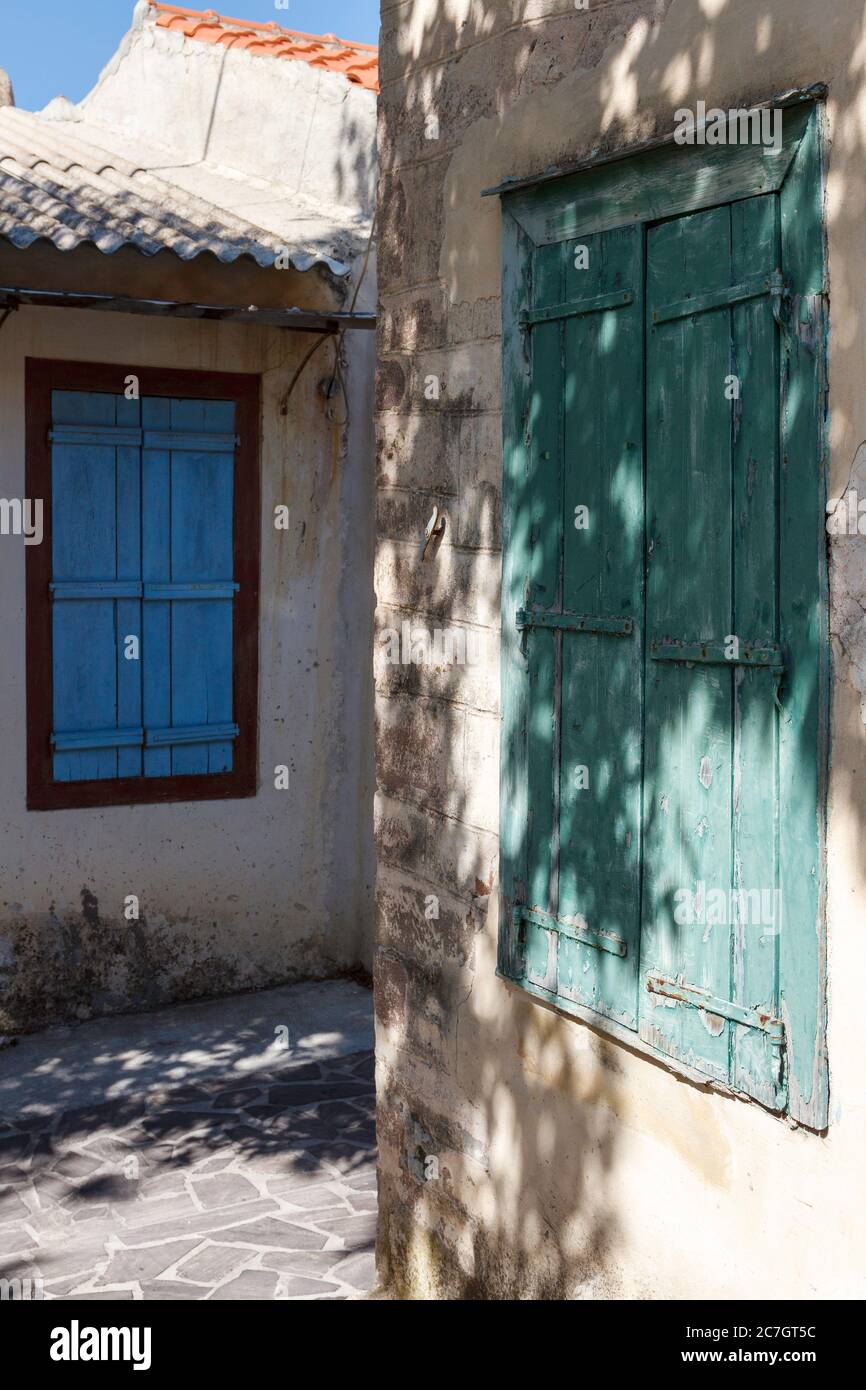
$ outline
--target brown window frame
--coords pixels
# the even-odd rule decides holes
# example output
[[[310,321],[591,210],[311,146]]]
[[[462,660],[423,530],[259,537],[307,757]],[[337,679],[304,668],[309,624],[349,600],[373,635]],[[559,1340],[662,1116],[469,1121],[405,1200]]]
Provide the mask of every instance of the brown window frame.
[[[26,497],[43,501],[44,525],[41,545],[26,548],[27,809],[37,811],[251,797],[257,792],[259,619],[259,581],[261,536],[260,425],[260,378],[254,374],[208,372],[36,358],[25,359],[26,458]],[[240,586],[233,614],[233,702],[239,733],[232,772],[224,773],[61,782],[53,781],[51,738],[53,702],[50,584],[52,567],[50,422],[52,390],[73,390],[122,393],[129,374],[138,377],[141,396],[231,400],[236,403],[238,444],[234,470],[234,576]]]

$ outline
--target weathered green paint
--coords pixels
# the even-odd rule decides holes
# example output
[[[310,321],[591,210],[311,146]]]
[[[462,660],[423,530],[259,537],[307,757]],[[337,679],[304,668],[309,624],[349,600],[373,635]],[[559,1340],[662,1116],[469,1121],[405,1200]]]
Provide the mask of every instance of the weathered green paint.
[[[827,639],[823,524],[824,292],[819,107],[786,112],[784,148],[768,184],[757,176],[754,149],[666,150],[505,197],[504,332],[505,549],[503,599],[502,918],[500,972],[581,1017],[605,1016],[614,1031],[635,1030],[645,1045],[819,1129],[827,1122],[822,858],[827,726]],[[720,891],[734,911],[726,921],[684,925],[675,914],[682,890],[699,891]],[[769,920],[743,920],[757,899]],[[576,507],[587,507],[588,524],[573,525]],[[739,378],[739,398],[727,399],[730,377]]]
[[[748,196],[776,192],[782,187],[792,167],[813,107],[801,104],[783,111],[783,142],[779,151],[757,145],[728,145],[689,147],[667,144],[639,158],[616,161],[533,188],[506,194],[507,208],[536,246],[551,245],[573,237],[585,241],[587,235],[631,224],[644,224],[686,212],[702,210]]]
[[[821,169],[820,107],[808,125],[798,156],[780,196],[783,267],[790,284],[787,331],[783,335],[781,432],[780,529],[785,538],[780,571],[780,634],[792,670],[783,689],[785,714],[780,723],[780,876],[787,889],[788,924],[780,939],[782,1014],[786,1029],[790,1114],[803,1123],[819,1129],[826,1126],[829,1104],[826,1047],[826,960],[824,831],[829,719],[829,658],[826,543],[825,401],[826,397],[825,242]]]

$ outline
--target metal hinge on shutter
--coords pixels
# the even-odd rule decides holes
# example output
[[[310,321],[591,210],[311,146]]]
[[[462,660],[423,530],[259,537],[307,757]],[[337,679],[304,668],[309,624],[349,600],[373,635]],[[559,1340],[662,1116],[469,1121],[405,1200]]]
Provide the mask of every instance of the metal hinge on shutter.
[[[705,1013],[766,1033],[773,1046],[782,1046],[784,1039],[784,1024],[768,1010],[759,1007],[751,1009],[714,996],[702,988],[674,980],[654,972],[647,977],[646,986],[648,991],[683,1005],[700,1009]]]
[[[735,649],[737,655],[732,655],[729,642],[697,642],[689,643],[671,639],[657,640],[650,642],[650,658],[657,662],[672,662],[693,665],[715,665],[767,670],[773,675],[775,686],[774,702],[778,708],[782,709],[782,686],[786,672],[786,665],[781,647],[774,643],[740,642]]]
[[[633,631],[633,619],[620,617],[583,615],[519,609],[516,615],[516,625],[521,632],[534,628],[549,629],[594,635],[629,636]]]
[[[652,310],[652,322],[656,325],[725,308],[730,308],[753,299],[771,296],[774,319],[782,328],[782,302],[790,293],[781,271],[776,270],[754,278],[741,284],[701,295],[696,295]]]

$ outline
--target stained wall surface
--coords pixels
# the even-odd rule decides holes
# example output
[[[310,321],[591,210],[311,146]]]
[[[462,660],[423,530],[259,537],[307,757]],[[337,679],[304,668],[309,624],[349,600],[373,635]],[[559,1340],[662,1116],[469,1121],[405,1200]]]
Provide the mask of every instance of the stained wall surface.
[[[23,537],[0,538],[0,1034],[35,1030],[49,1023],[338,973],[369,962],[372,936],[372,713],[370,637],[372,618],[372,392],[374,344],[371,332],[349,333],[344,343],[350,424],[335,432],[318,385],[333,372],[334,343],[324,345],[299,380],[282,414],[288,387],[311,343],[310,335],[238,326],[60,309],[21,309],[7,320],[0,337],[0,498],[24,496],[25,358],[42,357],[117,363],[119,383],[136,365],[260,374],[262,517],[258,793],[253,799],[39,813],[26,811],[25,548]],[[132,893],[140,899],[140,921],[124,920],[124,899]],[[289,530],[274,527],[275,506],[290,507]],[[289,767],[289,789],[276,790],[274,770]],[[320,303],[337,305],[331,290],[321,281]],[[362,292],[358,307],[371,308],[372,280]]]

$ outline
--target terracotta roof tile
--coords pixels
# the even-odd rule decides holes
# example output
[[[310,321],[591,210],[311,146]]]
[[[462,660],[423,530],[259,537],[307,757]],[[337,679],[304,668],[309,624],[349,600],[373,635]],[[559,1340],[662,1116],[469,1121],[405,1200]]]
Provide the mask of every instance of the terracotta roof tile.
[[[151,8],[156,14],[156,25],[198,41],[244,49],[252,54],[304,61],[316,68],[343,74],[352,82],[374,92],[379,92],[378,49],[374,46],[342,40],[331,34],[311,35],[283,28],[273,21],[261,24],[219,15],[214,10],[200,11],[170,4],[151,3]]]

